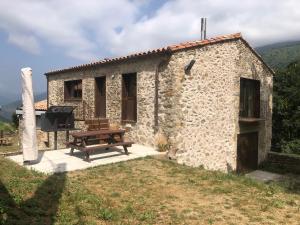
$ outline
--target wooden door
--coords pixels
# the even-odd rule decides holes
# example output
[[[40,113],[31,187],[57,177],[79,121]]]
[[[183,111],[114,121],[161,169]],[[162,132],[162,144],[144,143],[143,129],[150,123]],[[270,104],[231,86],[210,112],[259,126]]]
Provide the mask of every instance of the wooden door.
[[[137,120],[137,80],[136,73],[131,73],[133,74],[124,74],[122,80],[122,121],[124,121],[133,122]]]
[[[96,78],[95,79],[95,117],[106,118],[106,77],[98,77]]]
[[[240,134],[239,133],[237,143],[238,141],[237,148],[237,172],[245,172],[257,169],[258,161],[258,132],[253,132],[251,133]]]

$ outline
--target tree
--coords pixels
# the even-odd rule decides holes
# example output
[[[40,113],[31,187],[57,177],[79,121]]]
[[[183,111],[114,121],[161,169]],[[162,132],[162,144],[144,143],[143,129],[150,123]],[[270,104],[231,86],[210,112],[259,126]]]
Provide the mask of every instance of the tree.
[[[17,128],[19,127],[19,119],[17,115],[15,114],[17,113],[13,113],[12,116],[12,122],[16,129]]]
[[[280,152],[300,154],[300,62],[293,62],[284,70],[278,72],[274,78],[274,92],[273,123],[273,133],[272,144],[273,150]]]

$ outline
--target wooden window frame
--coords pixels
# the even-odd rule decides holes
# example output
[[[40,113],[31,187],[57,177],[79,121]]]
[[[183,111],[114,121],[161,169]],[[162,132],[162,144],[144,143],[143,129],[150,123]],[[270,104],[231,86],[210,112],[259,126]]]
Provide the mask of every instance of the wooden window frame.
[[[64,100],[67,101],[81,101],[82,99],[82,80],[80,79],[76,80],[69,80],[64,82]]]
[[[240,78],[240,101],[239,114],[240,118],[260,118],[260,81],[258,80],[244,78]]]
[[[129,73],[125,74],[122,74],[122,92],[121,121],[123,123],[136,123],[137,121],[137,73]],[[133,104],[131,111],[132,115],[128,115],[128,113],[131,110],[127,108],[129,104],[128,103],[130,100],[132,105]],[[131,90],[132,87],[136,89]]]

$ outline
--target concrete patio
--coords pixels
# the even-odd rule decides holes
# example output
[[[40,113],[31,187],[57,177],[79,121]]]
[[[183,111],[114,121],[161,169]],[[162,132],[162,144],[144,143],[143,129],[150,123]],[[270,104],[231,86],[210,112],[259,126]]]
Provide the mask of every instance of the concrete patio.
[[[283,179],[284,177],[285,176],[276,173],[272,173],[267,171],[257,170],[251,172],[247,174],[246,175],[246,176],[258,181],[267,183],[273,181],[279,181]]]
[[[153,148],[135,144],[131,147],[127,149],[129,150],[129,155],[125,155],[122,147],[115,147],[108,150],[103,149],[96,151],[90,155],[91,162],[84,161],[84,153],[80,151],[75,150],[73,156],[70,155],[70,149],[65,149],[50,151],[39,151],[39,157],[36,163],[32,165],[24,165],[29,169],[31,169],[45,173],[53,173],[80,170],[101,165],[115,163],[134,159],[153,155],[164,154],[157,151]],[[23,166],[23,155],[22,154],[18,155],[6,157]]]

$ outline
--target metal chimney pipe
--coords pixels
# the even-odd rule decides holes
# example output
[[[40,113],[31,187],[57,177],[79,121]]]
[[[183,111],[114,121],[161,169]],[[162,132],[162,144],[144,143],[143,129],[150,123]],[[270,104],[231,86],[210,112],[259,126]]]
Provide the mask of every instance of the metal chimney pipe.
[[[207,18],[204,18],[204,25],[203,38],[206,39],[207,39],[206,34],[206,28],[207,22]]]
[[[203,40],[203,36],[204,24],[204,18],[201,18],[201,40]]]

